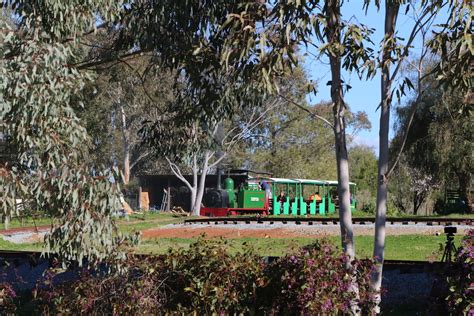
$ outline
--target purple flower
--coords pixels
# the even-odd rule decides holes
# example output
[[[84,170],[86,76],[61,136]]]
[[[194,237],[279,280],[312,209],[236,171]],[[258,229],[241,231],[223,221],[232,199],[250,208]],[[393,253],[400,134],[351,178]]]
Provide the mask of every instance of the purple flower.
[[[322,305],[323,310],[328,310],[332,309],[333,305],[331,300],[329,299],[327,299],[323,305],[323,307]]]

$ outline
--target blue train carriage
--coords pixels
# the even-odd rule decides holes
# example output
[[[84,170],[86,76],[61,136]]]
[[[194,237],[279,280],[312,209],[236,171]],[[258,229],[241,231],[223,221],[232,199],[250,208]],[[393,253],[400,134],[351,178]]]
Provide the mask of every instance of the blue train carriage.
[[[325,181],[327,184],[327,189],[328,187],[327,194],[326,198],[327,200],[327,209],[328,213],[333,214],[339,207],[339,201],[337,187],[339,182],[330,180],[331,181]],[[351,212],[355,211],[357,202],[355,197],[357,188],[356,183],[353,182],[349,182],[351,202]]]

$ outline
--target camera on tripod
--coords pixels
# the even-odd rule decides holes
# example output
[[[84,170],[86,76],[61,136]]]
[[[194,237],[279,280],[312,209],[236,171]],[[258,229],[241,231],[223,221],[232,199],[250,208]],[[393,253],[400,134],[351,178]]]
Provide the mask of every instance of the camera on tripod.
[[[441,261],[441,262],[450,263],[452,262],[452,260],[457,252],[457,250],[454,243],[454,236],[457,232],[457,227],[450,226],[446,226],[445,228],[444,226],[444,232],[446,235],[447,241],[446,239],[445,247]]]
[[[444,233],[449,235],[453,235],[457,233],[457,227],[450,226],[446,226],[445,228],[444,226]]]

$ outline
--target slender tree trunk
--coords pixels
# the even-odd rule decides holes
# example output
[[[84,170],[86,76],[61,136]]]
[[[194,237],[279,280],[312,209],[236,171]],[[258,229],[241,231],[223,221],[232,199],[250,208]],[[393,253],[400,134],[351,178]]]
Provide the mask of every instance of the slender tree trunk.
[[[4,222],[4,229],[6,230],[10,228],[10,214],[4,214],[3,218]]]
[[[389,43],[389,39],[393,38],[399,9],[399,5],[397,1],[386,0],[385,5],[385,34],[382,59],[381,98],[380,130],[379,133],[379,156],[377,182],[376,216],[375,225],[374,252],[373,254],[376,264],[373,274],[372,273],[371,287],[376,293],[374,300],[376,304],[374,312],[379,313],[380,311],[379,304],[381,300],[380,291],[382,280],[383,265],[384,259],[386,214],[387,210],[388,184],[387,176],[389,160],[389,134],[391,95],[390,60],[392,47]]]
[[[193,164],[192,169],[193,175],[193,179],[191,191],[191,201],[190,205],[191,209],[191,214],[194,215],[194,210],[196,201],[197,191],[197,186],[198,172],[196,156],[194,154],[193,156]]]
[[[336,153],[338,183],[339,205],[339,212],[341,232],[341,239],[343,250],[352,261],[355,256],[355,249],[353,239],[352,217],[350,205],[349,172],[348,155],[346,143],[345,124],[345,120],[344,116],[345,110],[345,105],[343,97],[343,90],[341,78],[341,58],[340,54],[334,52],[329,55],[331,70],[331,96],[333,104],[334,126]],[[338,0],[326,1],[327,11],[327,20],[328,24],[327,29],[327,37],[329,43],[340,43],[340,30],[341,26],[340,17],[340,3]]]
[[[413,214],[416,215],[417,215],[418,207],[417,208],[418,201],[417,203],[418,198],[417,200],[418,193],[416,192],[414,192],[413,195]]]
[[[346,267],[349,272],[352,276],[352,283],[349,290],[355,294],[355,299],[351,301],[351,312],[357,316],[360,312],[358,304],[359,293],[356,278],[356,271],[353,270],[352,262],[355,258],[355,247],[353,237],[353,229],[350,202],[349,171],[348,155],[346,141],[345,124],[345,120],[344,116],[346,107],[343,96],[343,90],[341,76],[341,53],[333,48],[329,55],[331,71],[331,97],[333,104],[334,127],[336,154],[338,184],[339,206],[339,217],[341,233],[341,242],[343,250],[349,260]],[[341,2],[338,0],[326,0],[327,28],[327,41],[331,45],[340,43],[341,30],[340,11]]]
[[[216,153],[216,159],[220,159],[224,154],[224,153],[221,146],[222,146],[222,142],[224,138],[224,125],[221,121],[218,125],[216,135],[216,140],[219,145],[219,148]],[[221,189],[222,187],[222,177],[223,171],[222,164],[218,163],[216,167],[217,183],[217,189]]]
[[[121,126],[123,142],[123,167],[124,183],[125,185],[129,183],[130,179],[130,140],[129,133],[127,129],[126,118],[126,114],[123,105],[120,104],[119,107],[121,115]]]
[[[197,193],[194,206],[193,209],[193,215],[198,216],[200,215],[200,211],[202,200],[204,194],[206,177],[208,172],[208,166],[209,160],[211,157],[211,153],[208,151],[206,151],[204,156],[204,160],[200,178],[199,179],[199,183],[197,189]]]

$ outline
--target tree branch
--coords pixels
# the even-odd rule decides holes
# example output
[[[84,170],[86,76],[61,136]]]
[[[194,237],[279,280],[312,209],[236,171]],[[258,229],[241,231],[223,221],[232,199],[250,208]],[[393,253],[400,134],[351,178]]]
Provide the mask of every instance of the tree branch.
[[[278,104],[280,100],[275,100],[272,104],[265,109],[258,117],[254,119],[255,114],[255,110],[251,115],[248,122],[245,125],[240,132],[233,136],[231,140],[230,141],[226,143],[226,147],[228,149],[234,145],[237,141],[243,139],[247,133],[248,133],[259,125],[263,120],[265,116],[269,111],[274,109]],[[222,143],[223,144],[225,143],[224,140],[232,134],[237,128],[232,128],[224,137]]]
[[[146,152],[140,155],[133,161],[134,162],[130,164],[130,169],[132,169],[144,158],[148,156],[153,153],[151,151],[147,151],[149,152]]]
[[[436,11],[432,10],[430,5],[428,8],[426,8],[422,15],[416,20],[415,25],[412,30],[406,45],[405,45],[403,53],[400,58],[396,67],[389,79],[390,84],[392,83],[401,67],[402,62],[409,54],[408,55],[409,49],[410,47],[417,35],[431,19],[436,16]],[[425,22],[421,23],[421,22],[430,12],[431,14],[432,15],[428,17]],[[442,7],[445,5],[443,3]]]
[[[169,164],[170,168],[174,175],[184,183],[185,183],[187,187],[191,190],[193,189],[193,187],[185,178],[182,174],[179,168],[176,164],[172,163],[168,157],[165,158]]]
[[[62,43],[66,43],[74,41],[78,38],[86,36],[96,32],[96,30],[107,27],[109,23],[110,22],[105,22],[95,27],[91,30],[86,32],[79,36],[77,36],[74,38],[67,38],[62,41]]]
[[[422,81],[427,77],[423,75],[423,62],[426,55],[428,51],[425,46],[426,33],[422,27],[418,30],[422,32],[422,52],[418,64],[416,68],[418,77],[417,80],[417,87],[418,93],[417,97],[412,106],[412,107],[408,123],[405,129],[405,132],[403,138],[402,143],[398,152],[395,160],[386,175],[387,180],[395,169],[398,164],[407,142],[408,137],[411,126],[419,103],[424,92],[422,90]]]
[[[208,166],[208,169],[211,169],[217,166],[227,155],[226,153],[222,153],[224,154],[213,163]]]
[[[294,101],[285,97],[285,96],[282,95],[281,94],[277,95],[280,97],[288,102],[289,102],[296,106],[302,110],[308,113],[312,118],[316,118],[322,121],[328,125],[333,129],[335,129],[334,128],[333,124],[323,117],[316,114],[312,112],[308,109]]]
[[[101,65],[116,61],[120,59],[123,61],[126,58],[133,58],[137,56],[137,55],[141,55],[147,52],[149,52],[141,50],[137,50],[132,52],[126,53],[116,57],[111,57],[101,60],[92,59],[85,61],[67,65],[70,67],[74,67],[80,70],[87,69],[91,68],[92,67]]]

